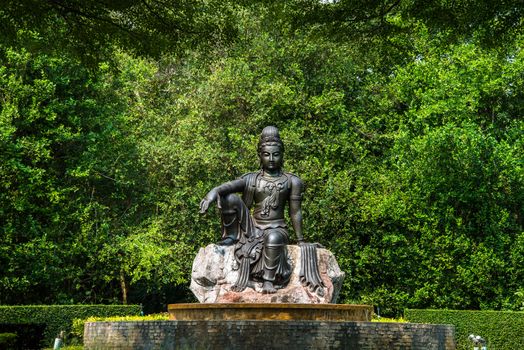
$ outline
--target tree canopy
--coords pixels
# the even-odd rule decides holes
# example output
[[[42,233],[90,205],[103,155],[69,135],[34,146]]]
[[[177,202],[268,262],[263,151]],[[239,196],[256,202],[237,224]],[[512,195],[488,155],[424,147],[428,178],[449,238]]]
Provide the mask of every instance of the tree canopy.
[[[35,0],[11,1],[4,1],[0,14],[0,30],[2,34],[1,40],[6,46],[21,43],[20,32],[28,32],[41,37],[38,48],[39,51],[53,51],[57,54],[69,53],[81,58],[87,64],[112,59],[111,48],[115,46],[128,50],[137,54],[157,57],[163,53],[206,44],[212,41],[219,41],[232,36],[234,32],[234,22],[230,21],[231,5],[226,2],[212,0],[190,1],[127,0],[111,1],[79,1],[73,0],[61,1],[49,0],[45,1]]]

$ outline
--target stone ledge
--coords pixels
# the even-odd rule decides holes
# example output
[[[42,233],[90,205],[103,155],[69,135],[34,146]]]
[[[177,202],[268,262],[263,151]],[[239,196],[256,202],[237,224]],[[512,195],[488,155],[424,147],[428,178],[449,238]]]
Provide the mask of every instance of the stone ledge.
[[[258,304],[247,303],[227,304],[220,303],[213,304],[172,304],[168,305],[169,318],[173,320],[183,321],[204,320],[292,320],[337,321],[370,321],[373,313],[373,307],[369,305],[327,304]]]

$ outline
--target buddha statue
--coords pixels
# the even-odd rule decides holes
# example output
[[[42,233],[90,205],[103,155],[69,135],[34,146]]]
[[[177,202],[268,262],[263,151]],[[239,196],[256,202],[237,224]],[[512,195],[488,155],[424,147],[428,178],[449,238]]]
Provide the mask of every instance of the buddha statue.
[[[258,144],[258,155],[260,162],[260,170],[246,174],[235,180],[220,185],[209,191],[200,204],[200,212],[205,213],[213,202],[216,202],[221,214],[222,236],[219,245],[234,245],[235,258],[239,264],[239,277],[232,289],[239,292],[249,286],[251,281],[262,282],[262,294],[274,293],[288,282],[291,274],[291,268],[288,260],[287,247],[289,240],[288,228],[285,219],[285,211],[288,207],[290,220],[299,245],[304,245],[302,229],[302,213],[301,206],[304,188],[303,182],[295,175],[283,171],[284,147],[277,128],[273,126],[263,128]]]

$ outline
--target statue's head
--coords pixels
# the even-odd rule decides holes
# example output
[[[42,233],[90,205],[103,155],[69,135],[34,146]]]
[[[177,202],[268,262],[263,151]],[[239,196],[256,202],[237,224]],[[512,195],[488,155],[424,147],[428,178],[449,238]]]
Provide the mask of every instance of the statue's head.
[[[258,145],[258,155],[260,159],[261,165],[264,170],[274,171],[279,169],[283,166],[284,144],[280,138],[278,129],[273,126],[266,126],[262,131]]]

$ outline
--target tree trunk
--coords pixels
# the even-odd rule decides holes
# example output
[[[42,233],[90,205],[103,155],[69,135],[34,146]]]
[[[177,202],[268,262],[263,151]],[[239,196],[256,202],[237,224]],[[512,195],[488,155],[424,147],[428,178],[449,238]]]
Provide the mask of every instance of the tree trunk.
[[[122,301],[123,305],[127,305],[127,297],[128,291],[125,279],[124,273],[121,269],[120,274],[120,281],[122,293]]]

